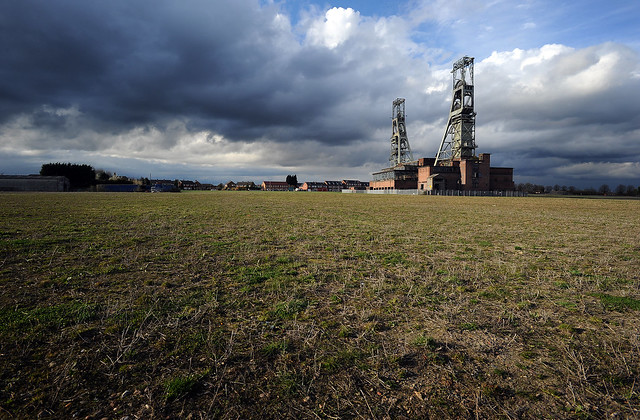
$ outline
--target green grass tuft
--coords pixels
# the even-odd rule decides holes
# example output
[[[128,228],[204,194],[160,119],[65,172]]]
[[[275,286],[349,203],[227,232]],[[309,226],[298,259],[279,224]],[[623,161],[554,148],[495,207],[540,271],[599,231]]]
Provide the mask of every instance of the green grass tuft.
[[[199,378],[195,375],[187,375],[185,376],[179,376],[171,379],[166,383],[165,388],[165,399],[167,400],[183,398],[185,396],[194,389],[197,383]]]
[[[616,296],[602,293],[594,293],[593,296],[600,298],[601,303],[607,308],[613,310],[640,310],[640,300],[635,298],[627,297]]]

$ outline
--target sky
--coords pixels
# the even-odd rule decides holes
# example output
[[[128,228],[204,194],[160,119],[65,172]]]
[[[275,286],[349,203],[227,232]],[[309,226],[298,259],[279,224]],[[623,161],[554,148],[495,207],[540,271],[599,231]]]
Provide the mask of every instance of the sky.
[[[124,176],[198,180],[204,182],[284,180],[287,174],[296,174],[299,182],[348,179],[371,180],[371,173],[389,165],[392,101],[405,97],[408,139],[415,157],[434,157],[444,134],[452,90],[451,66],[461,56],[475,57],[476,153],[490,153],[493,166],[514,167],[514,182],[598,188],[601,184],[640,186],[640,2],[636,0],[484,0],[326,1],[254,0],[111,0],[107,2],[74,0],[9,0],[0,2],[0,174],[37,174],[43,162],[83,163]]]

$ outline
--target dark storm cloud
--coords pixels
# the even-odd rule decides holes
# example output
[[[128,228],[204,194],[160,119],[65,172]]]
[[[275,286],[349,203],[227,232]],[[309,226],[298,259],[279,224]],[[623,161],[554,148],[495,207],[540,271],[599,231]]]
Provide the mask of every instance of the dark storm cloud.
[[[43,105],[62,108],[78,107],[83,123],[116,132],[147,124],[159,127],[174,119],[186,120],[189,128],[195,130],[212,130],[230,140],[250,141],[266,137],[286,141],[294,137],[328,143],[342,142],[362,137],[367,130],[330,123],[332,108],[346,100],[357,87],[345,78],[334,78],[353,71],[354,63],[349,63],[336,51],[321,47],[302,48],[290,29],[277,23],[276,8],[262,7],[255,1],[245,0],[225,3],[217,6],[210,1],[124,1],[94,2],[25,0],[17,2],[4,2],[0,9],[2,25],[1,49],[8,52],[1,65],[0,98],[0,119],[5,122],[13,116],[23,113],[34,113],[33,124],[44,129],[62,128],[59,118],[40,119],[37,109]],[[365,91],[371,82],[360,79],[357,84]]]
[[[261,36],[269,38],[268,30],[260,34],[251,33],[252,22],[249,7],[238,10],[231,7],[211,8],[200,2],[181,3],[182,7],[173,6],[174,2],[126,2],[116,1],[91,3],[58,1],[54,2],[21,1],[3,3],[1,12],[3,23],[2,51],[9,51],[2,64],[2,116],[4,120],[18,112],[29,112],[43,104],[58,107],[79,106],[85,116],[120,124],[162,123],[165,118],[182,116],[190,114],[235,119],[243,118],[242,105],[260,122],[274,117],[251,104],[264,104],[267,92],[254,91],[249,94],[239,89],[241,81],[259,83],[271,82],[268,76],[255,81],[272,60],[252,41]]]

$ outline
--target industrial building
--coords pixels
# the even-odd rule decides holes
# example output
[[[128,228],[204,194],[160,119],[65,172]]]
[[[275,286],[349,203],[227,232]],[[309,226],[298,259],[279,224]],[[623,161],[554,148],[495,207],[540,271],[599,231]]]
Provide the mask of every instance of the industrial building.
[[[70,190],[70,182],[66,177],[62,176],[19,175],[0,175],[0,191],[30,191],[53,192],[62,192]]]
[[[401,163],[393,167],[382,169],[381,171],[373,173],[373,180],[368,184],[370,185],[369,189],[374,190],[412,189],[417,189],[418,179],[418,169],[420,161],[425,159],[421,159],[415,162],[409,162]]]
[[[405,123],[405,100],[401,98],[394,100],[392,108],[392,128],[390,162],[391,166],[373,174],[373,179],[370,183],[370,191],[387,190],[404,190],[415,189],[426,194],[430,194],[448,190],[465,191],[510,191],[515,189],[513,178],[513,168],[491,167],[490,154],[484,153],[476,156],[474,93],[474,58],[465,56],[454,63],[452,72],[453,78],[453,92],[447,125],[439,148],[435,158],[422,158],[414,161],[409,143]]]

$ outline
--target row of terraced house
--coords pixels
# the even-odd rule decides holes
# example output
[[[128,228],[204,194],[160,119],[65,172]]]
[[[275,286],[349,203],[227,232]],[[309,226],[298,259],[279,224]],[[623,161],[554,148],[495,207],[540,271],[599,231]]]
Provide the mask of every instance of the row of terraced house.
[[[314,182],[310,181],[298,184],[297,186],[289,185],[288,183],[279,181],[263,181],[261,188],[264,191],[291,191],[295,190],[300,191],[316,191],[339,192],[346,189],[353,190],[365,190],[369,187],[369,183],[356,180],[343,180],[341,181],[332,181]]]
[[[197,181],[183,180],[176,181],[166,180],[152,180],[151,184],[156,187],[161,186],[174,187],[177,183],[177,188],[181,190],[219,190],[236,191],[240,190],[287,191],[319,191],[340,192],[343,190],[366,190],[369,186],[369,182],[363,182],[356,180],[328,181],[318,182],[310,182],[300,183],[295,186],[283,181],[265,181],[260,185],[247,181],[236,182],[230,181],[225,184],[220,184],[216,185],[201,183]]]

